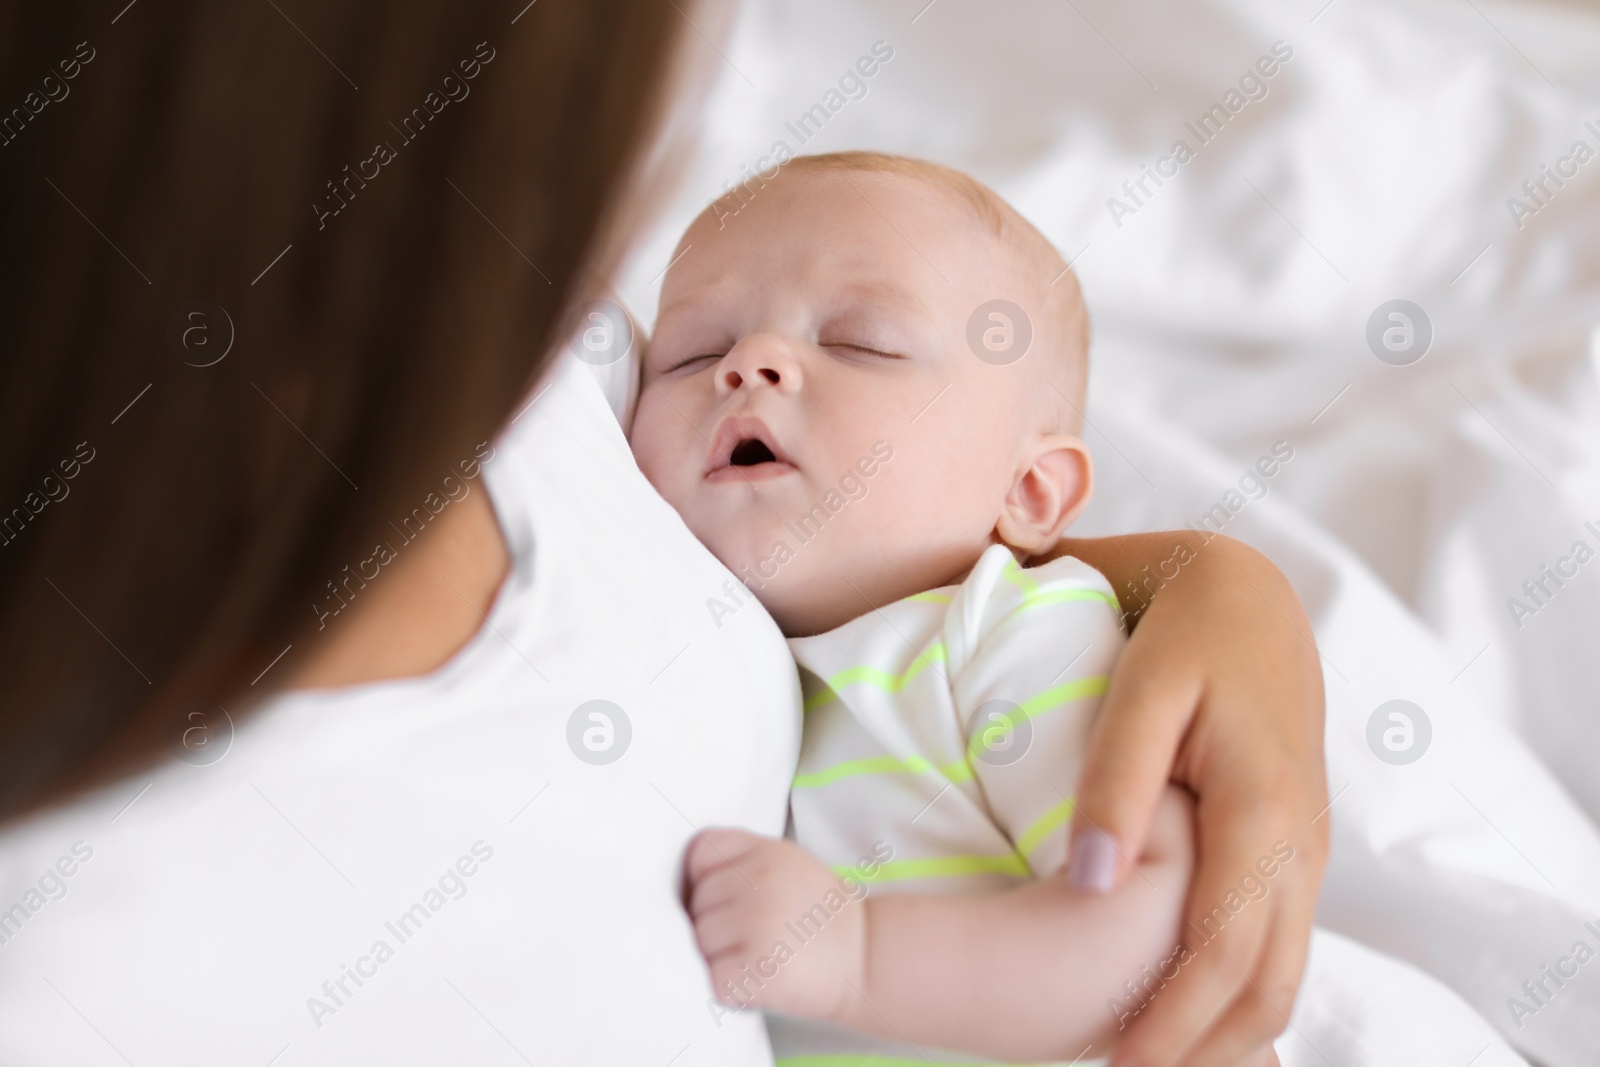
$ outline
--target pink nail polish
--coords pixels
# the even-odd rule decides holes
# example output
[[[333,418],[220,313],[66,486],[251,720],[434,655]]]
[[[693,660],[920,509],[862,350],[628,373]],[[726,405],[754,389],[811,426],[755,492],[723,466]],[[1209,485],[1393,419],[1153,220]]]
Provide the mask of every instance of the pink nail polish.
[[[1103,831],[1092,827],[1077,836],[1071,846],[1068,867],[1068,884],[1073,888],[1100,894],[1108,893],[1112,889],[1116,873],[1118,854],[1115,839]]]

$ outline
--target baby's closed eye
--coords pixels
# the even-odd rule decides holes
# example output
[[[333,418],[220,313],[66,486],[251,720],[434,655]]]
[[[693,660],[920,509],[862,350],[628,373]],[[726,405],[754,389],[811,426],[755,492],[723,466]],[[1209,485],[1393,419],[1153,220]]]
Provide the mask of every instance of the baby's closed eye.
[[[906,360],[908,356],[895,352],[882,349],[862,342],[845,340],[824,340],[817,342],[821,348],[832,350],[842,350],[871,358],[894,360]]]
[[[660,369],[657,373],[668,374],[683,371],[697,371],[709,366],[724,356],[726,352],[704,352],[699,354],[683,357]]]

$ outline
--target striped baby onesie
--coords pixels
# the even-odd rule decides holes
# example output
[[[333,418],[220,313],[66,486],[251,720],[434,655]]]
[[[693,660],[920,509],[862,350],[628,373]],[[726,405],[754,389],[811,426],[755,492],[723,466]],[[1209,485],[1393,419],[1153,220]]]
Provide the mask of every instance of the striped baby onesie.
[[[877,892],[991,891],[1058,871],[1066,860],[1066,831],[1089,727],[1125,638],[1115,595],[1103,575],[1070,556],[1022,569],[1005,545],[994,545],[960,585],[918,594],[868,613],[828,633],[789,641],[802,676],[805,714],[801,754],[791,793],[791,833],[798,843],[842,875],[852,873]],[[971,1057],[866,1037],[823,1025],[769,1014],[769,1028],[780,1067],[891,1067],[932,1062],[973,1063]],[[862,857],[890,857],[863,870]]]

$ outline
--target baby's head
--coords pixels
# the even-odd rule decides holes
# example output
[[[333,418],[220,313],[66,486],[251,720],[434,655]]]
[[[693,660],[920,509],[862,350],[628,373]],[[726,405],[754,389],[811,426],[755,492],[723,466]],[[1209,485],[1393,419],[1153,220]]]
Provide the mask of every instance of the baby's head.
[[[640,468],[698,537],[754,591],[788,635],[820,633],[892,600],[960,580],[989,545],[1003,541],[1022,558],[1047,551],[1088,500],[1092,474],[1087,450],[1077,436],[1087,368],[1087,321],[1076,280],[1049,242],[991,191],[959,172],[921,161],[864,153],[794,158],[770,181],[757,179],[701,214],[684,235],[666,277],[631,437]]]

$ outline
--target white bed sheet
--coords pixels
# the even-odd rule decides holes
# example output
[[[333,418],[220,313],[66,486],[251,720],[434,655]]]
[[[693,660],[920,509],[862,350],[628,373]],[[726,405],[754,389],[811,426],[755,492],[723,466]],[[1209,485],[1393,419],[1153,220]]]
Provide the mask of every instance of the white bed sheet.
[[[1600,558],[1537,604],[1522,589],[1581,541],[1600,546],[1600,157],[1534,201],[1521,189],[1584,142],[1600,153],[1600,7],[1579,3],[1307,1],[1301,3],[1054,0],[755,0],[740,17],[690,178],[664,223],[625,271],[623,294],[648,317],[673,244],[685,221],[782,141],[794,152],[871,148],[936,158],[978,175],[1018,206],[1076,263],[1095,323],[1089,418],[1101,487],[1080,534],[1169,527],[1199,520],[1277,440],[1291,443],[1295,456],[1225,528],[1267,552],[1293,579],[1311,614],[1327,677],[1333,852],[1308,979],[1280,1051],[1286,1064],[1484,1065],[1530,1059],[1556,1067],[1594,1063],[1600,1046],[1600,961],[1535,1000],[1523,989],[1583,942],[1598,950],[1600,884]],[[1136,204],[1120,187],[1159,159],[1185,131],[1279,40],[1294,54],[1176,176]],[[1426,357],[1405,367],[1379,361],[1364,338],[1373,309],[1397,297],[1422,306],[1434,332]],[[1420,705],[1433,728],[1427,753],[1407,766],[1381,762],[1367,743],[1367,719],[1391,698]],[[895,54],[803,147],[791,127],[878,40]],[[1514,619],[1513,596],[1539,611]],[[1112,212],[1112,195],[1137,210]]]

